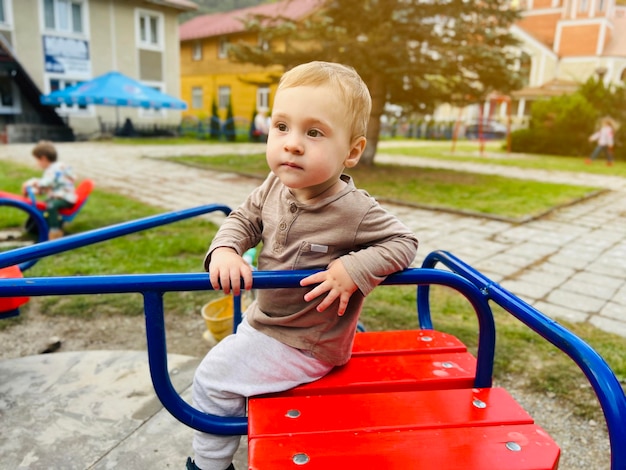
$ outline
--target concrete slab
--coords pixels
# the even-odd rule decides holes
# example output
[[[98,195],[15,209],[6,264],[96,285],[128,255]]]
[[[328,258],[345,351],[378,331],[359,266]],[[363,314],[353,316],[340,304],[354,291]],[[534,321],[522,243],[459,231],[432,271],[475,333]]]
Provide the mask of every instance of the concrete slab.
[[[162,407],[153,390],[145,351],[90,351],[58,353],[0,361],[0,419],[2,423],[0,446],[0,469],[61,469],[65,470],[138,468],[145,469],[183,468],[187,456],[191,454],[192,430],[175,419]],[[176,390],[189,402],[192,378],[199,359],[180,355],[169,355],[168,362],[171,379]],[[239,469],[247,466],[246,438],[236,465]]]

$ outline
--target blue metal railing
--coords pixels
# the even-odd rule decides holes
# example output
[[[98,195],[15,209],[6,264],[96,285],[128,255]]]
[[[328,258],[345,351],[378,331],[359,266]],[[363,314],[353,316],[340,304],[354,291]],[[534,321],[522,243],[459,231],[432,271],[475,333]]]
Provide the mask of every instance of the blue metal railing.
[[[591,346],[556,322],[505,289],[453,255],[444,251],[434,251],[426,257],[422,265],[426,269],[434,268],[439,262],[451,270],[469,280],[480,289],[486,298],[492,300],[566,354],[580,367],[592,386],[600,402],[607,424],[611,449],[611,466],[613,470],[626,469],[626,396],[618,379],[605,361]],[[430,317],[428,304],[425,300],[418,305],[424,318]],[[419,296],[428,299],[428,285],[418,287]]]
[[[227,216],[231,210],[228,206],[216,204],[210,204],[189,209],[160,214],[89,231],[65,237],[51,242],[41,243],[0,253],[0,268],[19,264],[20,268],[24,271],[23,265],[31,266],[35,262],[41,258],[141,231],[214,212],[222,212]],[[27,204],[15,200],[13,205],[9,199],[1,199],[2,203],[18,207],[32,215],[41,218],[45,228],[47,225],[40,212]],[[47,229],[45,235],[47,239]]]
[[[23,211],[30,217],[37,228],[37,238],[36,242],[40,243],[48,240],[48,225],[41,211],[38,210],[35,205],[32,205],[22,201],[0,197],[0,206],[14,207]],[[19,263],[19,267],[22,272],[30,268],[37,262],[36,258],[21,262],[12,263],[15,264]],[[0,264],[0,268],[8,266]]]
[[[226,418],[205,414],[193,408],[178,395],[171,383],[168,371],[163,305],[164,292],[197,291],[212,290],[207,275],[203,273],[171,274],[115,275],[71,277],[0,279],[0,297],[124,293],[139,293],[143,294],[150,371],[156,393],[166,409],[184,424],[199,430],[216,434],[247,434],[247,418]],[[470,282],[458,275],[440,270],[410,269],[390,276],[384,281],[386,285],[418,284],[427,283],[451,287],[466,296],[481,316],[490,316],[491,312],[480,291]],[[300,287],[300,280],[316,271],[254,271],[253,276],[253,289]],[[477,388],[490,387],[494,354],[483,353],[477,365],[475,384]],[[493,353],[495,337],[485,332],[483,344],[487,351]]]

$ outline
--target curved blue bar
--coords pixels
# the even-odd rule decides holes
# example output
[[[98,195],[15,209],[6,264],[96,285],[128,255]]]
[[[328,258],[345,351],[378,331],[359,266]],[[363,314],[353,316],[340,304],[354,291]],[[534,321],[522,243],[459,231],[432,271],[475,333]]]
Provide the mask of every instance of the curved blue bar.
[[[227,215],[232,211],[226,205],[210,204],[189,209],[161,214],[97,229],[61,238],[56,240],[16,249],[8,252],[0,253],[0,268],[48,256],[133,233],[190,218],[216,211],[220,211]],[[44,234],[47,238],[47,227]]]
[[[429,254],[423,262],[423,267],[432,268],[439,262],[474,283],[484,294],[569,356],[582,370],[591,384],[600,402],[607,424],[611,449],[611,466],[613,470],[626,469],[626,395],[618,379],[603,358],[588,344],[553,320],[520,299],[450,253],[443,251],[437,251]]]
[[[201,413],[182,400],[171,384],[167,367],[167,356],[162,296],[164,292],[212,290],[206,273],[192,274],[153,274],[14,279],[0,279],[0,297],[90,294],[101,293],[143,293],[150,368],[155,391],[166,409],[179,420],[196,429],[216,434],[247,434],[247,422],[246,418],[225,418]],[[387,285],[430,283],[444,285],[455,289],[467,297],[478,313],[481,326],[479,353],[475,382],[477,388],[491,387],[495,338],[495,330],[490,308],[478,289],[470,282],[458,275],[440,270],[418,269],[409,269],[389,276],[383,283]],[[316,271],[253,271],[253,289],[300,287],[300,280]]]
[[[5,198],[0,198],[0,206],[9,206],[14,207],[23,211],[33,218],[38,229],[38,235],[37,244],[48,240],[48,233],[49,231],[47,223],[42,213],[38,210],[34,204],[32,205],[26,203],[22,201]],[[19,264],[19,268],[23,272],[33,266],[38,260],[38,258],[30,258],[29,260]],[[8,264],[0,264],[0,268],[9,266],[14,264],[18,264],[18,262]]]

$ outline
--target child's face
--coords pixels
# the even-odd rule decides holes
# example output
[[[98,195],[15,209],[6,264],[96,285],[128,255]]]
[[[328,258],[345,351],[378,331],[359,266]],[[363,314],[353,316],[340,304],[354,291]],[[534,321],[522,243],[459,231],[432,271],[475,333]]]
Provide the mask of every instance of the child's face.
[[[337,183],[344,168],[356,165],[365,146],[365,137],[351,141],[350,128],[351,123],[341,97],[331,86],[298,86],[280,90],[276,95],[272,111],[272,120],[268,138],[266,156],[269,167],[286,186],[290,188],[297,197],[310,198],[318,195]]]
[[[44,170],[48,168],[50,166],[51,162],[44,156],[35,156],[37,163],[40,168]]]

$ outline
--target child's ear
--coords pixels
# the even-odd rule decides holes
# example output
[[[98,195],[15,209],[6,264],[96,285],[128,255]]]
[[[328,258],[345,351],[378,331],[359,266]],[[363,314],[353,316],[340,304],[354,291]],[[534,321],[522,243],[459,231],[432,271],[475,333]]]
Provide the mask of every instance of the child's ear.
[[[356,139],[352,144],[350,151],[347,157],[344,162],[344,166],[347,168],[351,168],[357,165],[364,150],[366,146],[366,137],[362,136]]]

